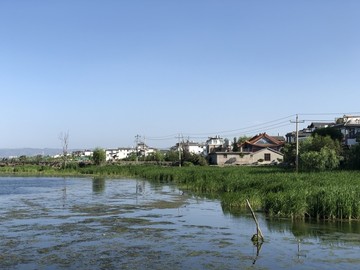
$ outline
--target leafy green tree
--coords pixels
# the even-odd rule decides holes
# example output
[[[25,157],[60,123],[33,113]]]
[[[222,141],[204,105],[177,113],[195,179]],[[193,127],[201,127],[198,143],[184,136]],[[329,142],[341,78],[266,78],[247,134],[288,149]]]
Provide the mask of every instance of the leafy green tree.
[[[164,156],[161,152],[157,151],[152,153],[151,153],[146,157],[146,161],[155,161],[159,162],[164,161],[165,157]]]
[[[343,135],[339,129],[336,129],[332,127],[328,127],[326,128],[320,128],[315,130],[312,134],[313,137],[317,135],[324,137],[329,136],[332,140],[336,140],[340,142],[342,141],[343,137]]]
[[[296,144],[294,143],[286,143],[283,148],[282,151],[284,155],[284,163],[289,165],[291,166],[295,166],[296,158]]]
[[[239,150],[239,145],[236,137],[234,137],[233,146],[232,152],[233,151],[234,152],[238,152]]]
[[[350,169],[353,169],[360,170],[360,144],[356,144],[349,149],[346,156],[346,167]]]
[[[95,150],[94,148],[93,155],[93,160],[96,165],[100,165],[104,163],[106,160],[106,154],[104,150],[100,148],[96,148]]]
[[[342,150],[340,142],[338,140],[334,140],[329,136],[322,136],[316,134],[306,140],[304,140],[300,146],[301,146],[301,152],[314,151],[320,151],[322,148],[327,147],[330,149],[336,150],[335,151],[337,155],[341,155]]]
[[[165,155],[165,161],[174,162],[179,161],[179,152],[177,151],[168,151]]]
[[[246,136],[242,136],[238,138],[238,144],[241,144],[250,139],[252,138],[247,136]]]
[[[319,151],[312,151],[306,152],[300,155],[302,168],[306,170],[322,171],[327,170],[331,170],[335,169],[339,166],[340,162],[340,158],[338,157],[334,149],[329,149],[328,147],[324,147]]]
[[[315,134],[314,136],[307,139],[301,142],[300,147],[300,164],[303,169],[308,170],[317,170],[315,171],[332,170],[338,168],[340,164],[342,157],[340,156],[341,152],[341,146],[339,140],[334,140],[329,136],[322,136]]]
[[[19,161],[24,164],[28,161],[28,159],[26,155],[22,155],[19,157]]]

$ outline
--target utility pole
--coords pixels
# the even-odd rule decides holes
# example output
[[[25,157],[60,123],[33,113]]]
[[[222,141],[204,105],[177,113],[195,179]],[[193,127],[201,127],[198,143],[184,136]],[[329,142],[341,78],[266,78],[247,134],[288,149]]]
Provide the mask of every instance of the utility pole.
[[[304,120],[299,121],[298,116],[298,114],[296,114],[296,120],[294,121],[289,121],[292,123],[296,123],[296,161],[295,159],[296,167],[296,173],[298,173],[299,167],[299,133],[298,135],[299,131],[298,124],[300,123],[304,123]]]
[[[179,167],[181,167],[181,149],[182,151],[181,146],[181,140],[179,140],[183,137],[179,134],[177,138],[178,138],[178,146],[179,160]]]
[[[143,139],[143,149],[144,157],[144,161],[146,161],[146,146],[145,141],[146,143],[146,138],[144,134]]]
[[[138,163],[138,146],[140,138],[140,135],[137,134],[135,137],[135,142],[136,146],[135,144],[136,158],[136,163]]]

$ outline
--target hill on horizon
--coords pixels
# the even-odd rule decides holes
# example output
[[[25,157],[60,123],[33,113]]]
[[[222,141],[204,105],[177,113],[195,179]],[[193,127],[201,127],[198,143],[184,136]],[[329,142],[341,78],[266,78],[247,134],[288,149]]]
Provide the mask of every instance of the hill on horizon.
[[[25,155],[23,156],[35,156],[39,155],[46,156],[53,156],[62,153],[62,149],[50,148],[0,148],[0,157],[2,158],[17,157]]]

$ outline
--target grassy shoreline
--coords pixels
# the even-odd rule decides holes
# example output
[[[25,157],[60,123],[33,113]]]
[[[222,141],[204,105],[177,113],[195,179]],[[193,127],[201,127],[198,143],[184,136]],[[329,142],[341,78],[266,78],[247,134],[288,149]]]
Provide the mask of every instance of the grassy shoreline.
[[[13,166],[0,167],[0,175],[25,176],[91,176],[140,178],[162,183],[174,183],[180,188],[185,189],[208,196],[213,196],[220,199],[225,210],[235,210],[245,208],[245,199],[249,199],[253,207],[265,212],[268,216],[283,217],[288,217],[296,219],[303,219],[310,218],[326,220],[331,219],[349,220],[360,219],[360,171],[342,171],[307,173],[297,173],[283,168],[273,167],[165,167],[150,165],[123,165],[87,166],[83,168],[77,167],[71,167],[64,170],[35,165]]]

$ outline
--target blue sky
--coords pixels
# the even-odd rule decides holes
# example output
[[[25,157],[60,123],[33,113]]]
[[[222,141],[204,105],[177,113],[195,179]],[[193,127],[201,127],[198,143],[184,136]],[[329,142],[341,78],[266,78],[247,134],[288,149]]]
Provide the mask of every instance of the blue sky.
[[[230,1],[197,0],[173,1],[164,0],[98,1],[88,0],[36,1],[0,1],[0,63],[1,119],[0,148],[41,147],[60,147],[59,133],[69,131],[69,148],[120,147],[133,146],[136,134],[144,136],[147,144],[154,147],[167,147],[175,144],[177,134],[198,141],[203,141],[209,136],[219,135],[231,139],[244,135],[250,136],[260,132],[283,135],[295,129],[295,125],[290,123],[298,113],[301,119],[308,120],[301,127],[308,125],[310,120],[331,120],[345,113],[360,111],[360,1],[323,0],[283,1],[278,0]]]

